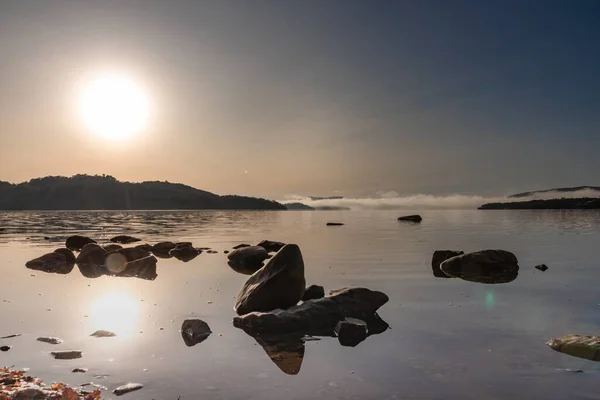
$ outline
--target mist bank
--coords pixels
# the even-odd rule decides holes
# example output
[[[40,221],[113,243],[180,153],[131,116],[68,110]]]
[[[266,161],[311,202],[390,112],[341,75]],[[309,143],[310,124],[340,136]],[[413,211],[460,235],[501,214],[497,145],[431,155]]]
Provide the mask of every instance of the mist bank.
[[[518,196],[510,195],[491,197],[472,195],[455,194],[442,196],[419,194],[404,196],[400,196],[395,192],[382,192],[373,197],[355,198],[346,197],[342,198],[314,200],[314,197],[308,197],[293,195],[286,196],[286,199],[278,201],[283,204],[299,203],[317,210],[321,209],[379,210],[440,209],[477,209],[486,204],[525,202],[539,200],[561,199],[596,198],[600,197],[600,190],[586,188],[581,190],[567,191],[563,189],[530,192],[529,196]]]

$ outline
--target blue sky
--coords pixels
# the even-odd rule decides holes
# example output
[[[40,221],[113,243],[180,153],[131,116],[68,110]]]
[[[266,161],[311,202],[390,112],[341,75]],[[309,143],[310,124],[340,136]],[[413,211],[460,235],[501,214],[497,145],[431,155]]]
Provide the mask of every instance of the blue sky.
[[[221,193],[239,193],[276,197],[286,194],[368,196],[380,191],[438,194],[454,193],[499,195],[531,189],[588,184],[598,185],[600,138],[600,1],[460,1],[353,1],[349,0],[259,1],[0,1],[0,141],[0,180],[21,181],[38,176],[104,172],[125,180],[170,180]],[[71,86],[87,75],[105,69],[127,72],[146,87],[156,106],[151,126],[129,143],[107,143],[91,136],[77,120]]]

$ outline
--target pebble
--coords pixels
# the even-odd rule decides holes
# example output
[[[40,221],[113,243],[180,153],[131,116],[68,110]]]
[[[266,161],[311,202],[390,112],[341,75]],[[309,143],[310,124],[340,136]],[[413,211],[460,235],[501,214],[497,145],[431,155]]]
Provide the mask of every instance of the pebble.
[[[0,351],[5,352],[9,351],[11,348],[11,346],[1,346],[0,349]]]
[[[63,340],[59,338],[55,337],[38,337],[37,340],[43,342],[55,345],[63,343]]]
[[[127,384],[120,386],[113,390],[113,393],[118,396],[120,396],[127,393],[138,390],[143,388],[143,385],[138,383],[127,383]]]

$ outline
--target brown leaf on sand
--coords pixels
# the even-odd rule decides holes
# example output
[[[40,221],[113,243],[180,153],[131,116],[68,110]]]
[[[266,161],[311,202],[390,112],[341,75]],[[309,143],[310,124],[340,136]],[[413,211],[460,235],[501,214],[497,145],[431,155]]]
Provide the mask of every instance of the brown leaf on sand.
[[[61,400],[80,400],[80,398],[76,391],[72,389],[67,387],[63,391]]]

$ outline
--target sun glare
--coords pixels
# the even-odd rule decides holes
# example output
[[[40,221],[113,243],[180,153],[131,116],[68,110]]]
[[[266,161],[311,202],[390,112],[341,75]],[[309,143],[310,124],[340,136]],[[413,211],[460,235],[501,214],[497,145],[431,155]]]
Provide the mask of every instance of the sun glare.
[[[143,130],[147,125],[150,111],[149,100],[143,89],[127,76],[115,74],[106,74],[108,75],[96,76],[83,86],[79,105],[83,121],[90,131],[108,139],[126,139]]]
[[[108,330],[113,332],[120,336],[128,336],[132,334],[138,323],[139,305],[134,299],[125,293],[118,292],[108,293],[90,304],[90,314],[93,330]]]

